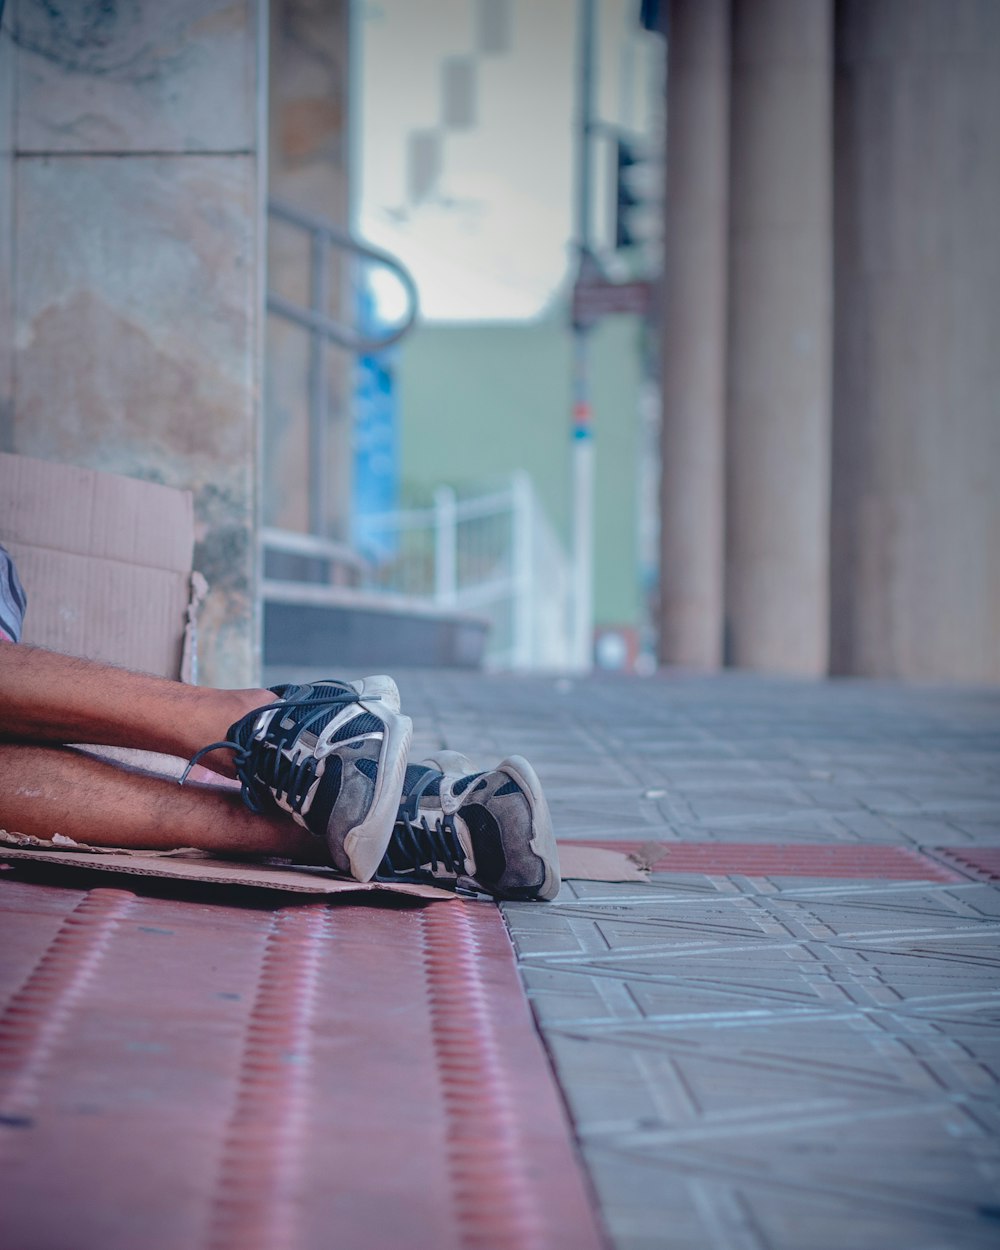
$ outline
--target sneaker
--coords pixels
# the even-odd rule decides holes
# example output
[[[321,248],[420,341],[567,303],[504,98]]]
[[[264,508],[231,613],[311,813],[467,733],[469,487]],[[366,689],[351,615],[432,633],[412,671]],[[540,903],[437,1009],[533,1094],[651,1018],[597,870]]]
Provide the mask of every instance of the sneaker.
[[[362,882],[372,879],[386,850],[401,797],[412,723],[399,713],[399,693],[391,678],[377,675],[354,682],[327,680],[310,684],[273,687],[278,700],[248,713],[229,729],[226,741],[204,747],[191,760],[181,781],[204,754],[223,746],[232,750],[245,804],[256,812],[273,805],[289,813],[298,824],[326,840],[333,865]]]
[[[552,900],[561,885],[556,845],[550,814],[537,776],[528,761],[517,755],[505,759],[493,770],[475,773],[465,755],[445,750],[419,764],[407,767],[398,819],[376,877],[381,881],[413,881],[483,891],[500,898]]]
[[[0,641],[18,642],[20,640],[26,606],[26,594],[20,581],[12,557],[0,543]]]

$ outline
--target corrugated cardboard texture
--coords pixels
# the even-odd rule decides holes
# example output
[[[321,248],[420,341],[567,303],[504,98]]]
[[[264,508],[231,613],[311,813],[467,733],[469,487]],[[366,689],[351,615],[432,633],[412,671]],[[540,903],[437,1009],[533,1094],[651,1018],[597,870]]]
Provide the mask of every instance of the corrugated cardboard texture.
[[[194,534],[192,493],[122,476],[0,453],[0,541],[10,550],[29,598],[23,642],[175,678],[180,675],[185,616],[189,598]]]
[[[362,883],[340,876],[330,869],[280,865],[261,861],[246,861],[218,858],[196,851],[165,853],[75,845],[75,849],[43,849],[38,842],[0,831],[0,861],[15,862],[25,860],[58,868],[71,868],[104,873],[118,873],[178,881],[265,889],[322,896],[368,892],[390,892],[431,900],[454,900],[457,896],[451,891],[423,884]],[[8,840],[35,842],[26,846],[9,845]]]
[[[57,867],[71,867],[98,872],[116,872],[207,884],[237,885],[320,895],[374,891],[398,892],[427,899],[455,899],[454,892],[425,884],[360,883],[340,876],[333,870],[320,867],[286,865],[262,860],[236,860],[215,857],[200,851],[185,848],[173,852],[137,851],[120,848],[90,846],[59,837],[56,844],[0,829],[0,862],[26,860]],[[649,876],[621,853],[597,847],[561,846],[560,857],[564,878],[568,879],[649,884]]]
[[[454,899],[454,892],[425,884],[358,883],[323,867],[289,866],[263,861],[223,859],[195,850],[179,850],[174,852],[134,851],[123,848],[93,847],[61,838],[57,846],[27,836],[0,830],[0,861],[28,860],[57,867],[74,867],[100,872],[119,872],[184,881],[236,885],[321,895],[373,891],[398,892],[428,899]],[[623,854],[599,848],[568,846],[559,848],[563,875],[567,879],[649,884],[649,876]]]

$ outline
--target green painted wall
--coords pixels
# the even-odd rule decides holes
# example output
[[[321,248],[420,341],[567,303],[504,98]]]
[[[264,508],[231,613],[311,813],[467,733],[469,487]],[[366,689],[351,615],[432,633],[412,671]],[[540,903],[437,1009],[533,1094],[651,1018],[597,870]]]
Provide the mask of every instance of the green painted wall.
[[[568,544],[570,508],[570,437],[571,342],[567,326],[554,320],[525,324],[423,326],[407,338],[400,350],[401,464],[404,498],[424,501],[436,485],[479,486],[522,467],[530,473],[553,522]],[[597,624],[637,625],[641,619],[636,533],[635,486],[638,451],[641,326],[636,318],[609,318],[592,332],[592,380],[595,415],[596,493],[595,614]]]

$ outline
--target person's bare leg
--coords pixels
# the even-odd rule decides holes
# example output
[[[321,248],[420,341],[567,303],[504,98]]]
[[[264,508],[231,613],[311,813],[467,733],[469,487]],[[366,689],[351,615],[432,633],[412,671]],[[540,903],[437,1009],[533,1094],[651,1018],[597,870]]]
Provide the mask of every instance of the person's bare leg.
[[[290,856],[300,862],[329,863],[325,844],[282,814],[253,814],[243,804],[238,793],[197,785],[181,789],[174,781],[127,770],[67,748],[0,744],[0,829],[50,840],[56,833],[90,845],[162,850],[193,846],[207,851]]]
[[[249,711],[275,700],[275,694],[263,689],[221,690],[191,686],[25,645],[0,644],[0,739],[21,743],[90,743],[134,748],[187,758],[206,745],[224,739],[230,726]],[[214,752],[202,761],[205,765],[228,776],[235,775],[229,752]]]

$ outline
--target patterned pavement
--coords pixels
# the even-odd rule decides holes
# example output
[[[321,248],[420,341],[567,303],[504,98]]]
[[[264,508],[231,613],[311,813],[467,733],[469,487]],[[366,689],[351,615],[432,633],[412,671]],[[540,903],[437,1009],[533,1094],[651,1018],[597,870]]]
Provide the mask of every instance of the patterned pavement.
[[[528,1011],[501,912],[491,902],[320,901],[170,881],[160,889],[134,877],[94,879],[69,868],[54,876],[20,863],[4,871],[0,886],[0,1245],[6,1250],[351,1250],[599,1250],[602,1244],[551,1070]]]
[[[612,1241],[619,1250],[877,1250],[984,1250],[1000,1243],[1000,893],[1000,694],[981,691],[917,689],[862,682],[809,683],[745,677],[565,680],[410,672],[400,682],[421,746],[463,749],[482,764],[514,750],[530,756],[546,785],[560,838],[658,845],[650,886],[569,883],[552,906],[505,905],[525,985],[566,1098]]]

